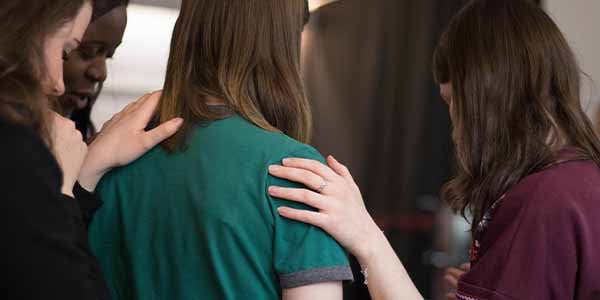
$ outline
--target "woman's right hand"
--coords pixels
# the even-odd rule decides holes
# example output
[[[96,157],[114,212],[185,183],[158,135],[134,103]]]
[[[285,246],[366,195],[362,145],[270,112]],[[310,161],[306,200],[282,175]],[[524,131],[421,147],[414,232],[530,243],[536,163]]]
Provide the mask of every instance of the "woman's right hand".
[[[278,210],[279,214],[285,217],[314,225],[321,228],[327,232],[349,251],[359,259],[368,257],[375,250],[370,248],[380,244],[385,238],[382,233],[369,214],[364,204],[360,190],[346,167],[330,156],[327,160],[329,167],[317,161],[298,158],[291,158],[283,160],[283,166],[274,165],[269,168],[270,175],[303,184],[313,190],[304,189],[284,188],[272,186],[268,189],[271,196],[303,203],[319,210],[318,212],[281,207]]]
[[[76,128],[74,122],[59,115],[59,114],[52,112],[53,122],[51,132],[52,151],[63,173],[63,183],[61,191],[65,195],[73,197],[73,189],[78,177],[87,153],[87,146],[83,140],[81,133]]]

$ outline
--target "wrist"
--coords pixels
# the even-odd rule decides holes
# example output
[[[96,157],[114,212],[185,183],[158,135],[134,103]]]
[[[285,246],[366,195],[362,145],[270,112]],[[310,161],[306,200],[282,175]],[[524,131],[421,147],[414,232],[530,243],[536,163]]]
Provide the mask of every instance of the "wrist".
[[[370,264],[369,263],[381,253],[389,243],[382,230],[373,222],[371,228],[366,236],[367,238],[362,244],[361,248],[357,250],[357,252],[355,255],[359,263],[365,268]]]
[[[81,174],[78,180],[79,183],[82,188],[89,192],[94,192],[98,183],[106,172],[102,172],[98,173],[86,174]]]
[[[109,164],[96,159],[100,156],[94,155],[93,151],[89,151],[84,162],[79,175],[78,182],[86,191],[93,192],[101,178],[110,170]]]

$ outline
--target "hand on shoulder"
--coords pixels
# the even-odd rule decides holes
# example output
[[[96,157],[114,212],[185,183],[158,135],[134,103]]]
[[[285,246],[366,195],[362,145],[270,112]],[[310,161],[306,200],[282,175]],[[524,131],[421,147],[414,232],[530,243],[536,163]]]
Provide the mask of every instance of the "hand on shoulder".
[[[93,191],[103,175],[113,168],[129,164],[166,139],[176,133],[183,124],[183,119],[179,118],[172,119],[149,131],[145,130],[153,116],[159,103],[162,92],[158,91],[147,95],[131,103],[105,123],[102,129],[92,142],[79,178],[80,184],[89,191]]]
[[[362,257],[370,255],[370,247],[380,244],[372,239],[385,238],[369,214],[364,204],[361,193],[352,176],[346,167],[330,156],[327,160],[329,166],[313,160],[298,158],[283,159],[283,166],[271,166],[269,170],[270,174],[277,177],[304,184],[308,189],[285,188],[272,186],[268,189],[271,196],[303,203],[319,210],[318,212],[281,207],[278,210],[279,214],[285,217],[314,225],[321,228],[330,234],[343,246],[357,257]]]

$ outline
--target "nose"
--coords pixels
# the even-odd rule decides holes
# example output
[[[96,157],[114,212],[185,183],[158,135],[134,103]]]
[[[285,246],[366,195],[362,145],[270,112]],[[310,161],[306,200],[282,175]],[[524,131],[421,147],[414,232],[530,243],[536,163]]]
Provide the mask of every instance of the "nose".
[[[55,97],[62,96],[65,92],[66,88],[64,82],[61,78],[54,83],[50,91],[50,95],[53,96],[57,96]]]
[[[101,83],[105,81],[107,77],[107,73],[106,58],[102,57],[98,57],[94,62],[87,70],[86,72],[86,76],[92,81]]]

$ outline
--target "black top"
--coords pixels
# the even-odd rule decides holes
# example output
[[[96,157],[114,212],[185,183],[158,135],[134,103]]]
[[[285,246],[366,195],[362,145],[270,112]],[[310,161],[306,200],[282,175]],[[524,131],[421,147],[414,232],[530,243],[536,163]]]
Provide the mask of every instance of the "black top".
[[[74,191],[77,200],[61,194],[62,173],[56,160],[42,140],[28,128],[10,125],[0,122],[0,221],[0,237],[2,241],[0,256],[1,291],[3,296],[12,295],[11,299],[107,299],[106,286],[101,276],[99,267],[89,248],[87,228],[92,216],[101,203],[97,198],[77,185]]]

